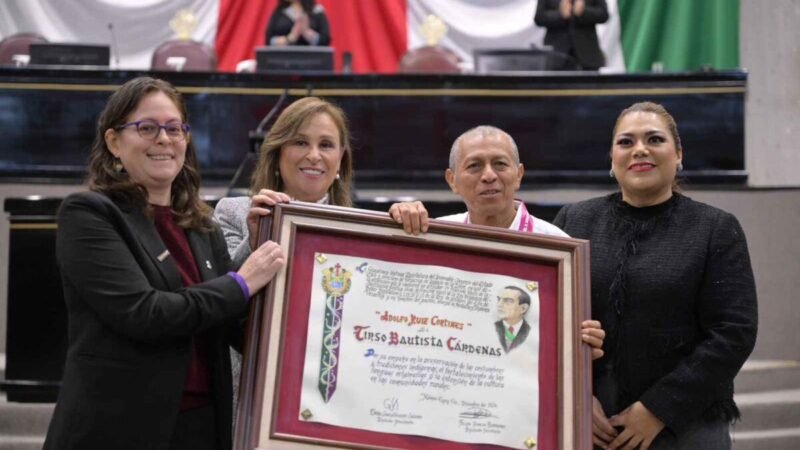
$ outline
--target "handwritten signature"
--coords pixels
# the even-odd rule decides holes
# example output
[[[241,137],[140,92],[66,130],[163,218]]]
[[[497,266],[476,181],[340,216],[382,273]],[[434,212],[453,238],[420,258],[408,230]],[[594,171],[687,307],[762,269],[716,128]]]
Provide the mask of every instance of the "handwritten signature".
[[[383,406],[385,410],[394,412],[398,410],[399,406],[399,399],[392,397],[390,398],[386,398],[383,402]]]
[[[472,407],[461,413],[459,415],[460,418],[472,419],[489,417],[493,417],[491,413],[488,409],[477,407]]]

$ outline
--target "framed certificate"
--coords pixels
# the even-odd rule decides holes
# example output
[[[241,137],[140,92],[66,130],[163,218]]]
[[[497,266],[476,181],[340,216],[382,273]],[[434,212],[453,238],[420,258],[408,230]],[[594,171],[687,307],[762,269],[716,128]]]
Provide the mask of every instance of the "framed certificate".
[[[281,245],[287,255],[287,265],[251,305],[234,438],[235,450],[320,448],[409,449],[591,449],[590,353],[580,340],[580,323],[589,317],[589,242],[478,226],[432,221],[428,232],[419,236],[408,235],[384,213],[302,203],[278,204],[270,220],[263,221],[259,234],[261,243],[268,237]]]

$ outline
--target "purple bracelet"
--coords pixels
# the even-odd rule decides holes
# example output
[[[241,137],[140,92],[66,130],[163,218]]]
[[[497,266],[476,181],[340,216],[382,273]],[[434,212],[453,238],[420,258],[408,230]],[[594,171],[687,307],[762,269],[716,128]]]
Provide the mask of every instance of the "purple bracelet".
[[[239,285],[246,299],[250,299],[250,294],[249,289],[245,281],[242,276],[235,272],[232,271],[227,273],[227,275],[233,278]]]

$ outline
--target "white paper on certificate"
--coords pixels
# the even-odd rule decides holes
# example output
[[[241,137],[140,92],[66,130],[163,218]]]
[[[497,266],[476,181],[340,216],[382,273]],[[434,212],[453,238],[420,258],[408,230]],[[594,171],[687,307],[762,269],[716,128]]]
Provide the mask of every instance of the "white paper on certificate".
[[[419,435],[458,442],[493,444],[522,449],[527,438],[537,439],[539,392],[538,374],[539,330],[539,296],[536,282],[500,275],[466,271],[440,266],[405,264],[331,254],[316,254],[314,264],[300,414],[301,420],[380,432]]]

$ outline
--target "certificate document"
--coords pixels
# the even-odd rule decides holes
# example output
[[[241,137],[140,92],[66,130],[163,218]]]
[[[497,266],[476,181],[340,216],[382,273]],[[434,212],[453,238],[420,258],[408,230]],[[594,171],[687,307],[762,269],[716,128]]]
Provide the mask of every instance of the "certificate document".
[[[539,400],[539,297],[537,281],[430,265],[393,263],[376,259],[317,253],[314,258],[307,340],[298,420],[380,432],[426,436],[458,442],[492,444],[524,449],[526,440],[537,439]]]

